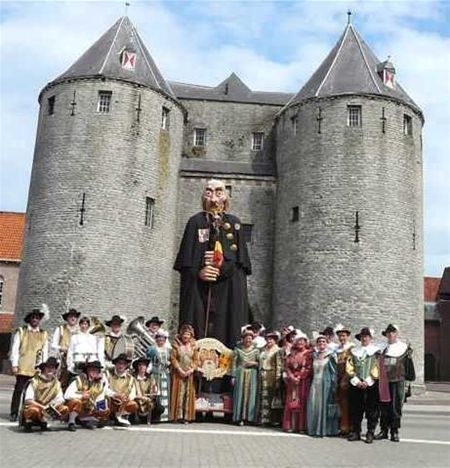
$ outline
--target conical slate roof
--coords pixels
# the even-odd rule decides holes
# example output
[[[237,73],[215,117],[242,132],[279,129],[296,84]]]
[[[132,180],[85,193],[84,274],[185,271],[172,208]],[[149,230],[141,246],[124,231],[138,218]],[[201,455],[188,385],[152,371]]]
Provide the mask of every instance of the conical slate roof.
[[[379,95],[396,98],[420,110],[417,105],[397,82],[394,88],[387,87],[377,72],[380,61],[371,50],[351,24],[348,24],[343,34],[329,54],[309,80],[289,104],[297,103],[313,97],[323,97],[347,94],[366,94]]]
[[[129,18],[125,16],[121,18],[102,36],[64,73],[54,81],[60,81],[64,79],[99,76],[124,80],[143,85],[162,92],[175,99],[176,98],[170,86],[163,77],[150,54]],[[132,63],[124,66],[123,53],[136,54]]]

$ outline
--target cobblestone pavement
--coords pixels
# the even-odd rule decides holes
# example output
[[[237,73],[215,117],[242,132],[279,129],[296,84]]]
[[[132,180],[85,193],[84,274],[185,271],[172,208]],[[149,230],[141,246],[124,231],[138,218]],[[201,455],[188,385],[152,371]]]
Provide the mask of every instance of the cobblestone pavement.
[[[149,426],[137,426],[127,429],[109,427],[92,431],[80,429],[75,433],[69,433],[62,424],[56,423],[52,432],[26,434],[19,431],[16,424],[9,423],[7,417],[13,379],[0,375],[0,464],[1,468],[66,467],[203,467],[340,467],[390,467],[394,466],[425,467],[448,467],[450,462],[450,405],[422,405],[414,403],[405,407],[404,426],[401,431],[402,442],[398,444],[387,441],[376,442],[372,445],[357,442],[351,443],[338,438],[312,438],[300,435],[285,434],[281,431],[257,427],[241,427],[220,423],[197,423],[186,426],[171,424]]]

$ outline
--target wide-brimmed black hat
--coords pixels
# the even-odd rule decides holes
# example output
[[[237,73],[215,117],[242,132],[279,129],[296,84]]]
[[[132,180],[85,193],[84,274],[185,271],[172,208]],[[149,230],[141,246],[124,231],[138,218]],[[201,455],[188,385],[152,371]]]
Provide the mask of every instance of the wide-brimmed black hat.
[[[360,332],[361,333],[356,334],[355,337],[358,341],[361,341],[361,337],[364,336],[368,336],[373,337],[373,333],[371,329],[367,327],[363,327]]]
[[[109,327],[114,323],[118,323],[121,325],[125,320],[124,318],[118,315],[113,315],[111,319],[106,321],[105,320],[105,325]]]
[[[128,362],[126,363],[130,363],[131,361],[131,359],[124,353],[122,353],[120,354],[112,360],[112,363],[115,364],[119,361],[122,360]]]
[[[87,371],[88,368],[94,368],[102,371],[103,367],[100,361],[96,360],[93,361],[87,362],[83,364],[83,370],[86,371]]]
[[[37,366],[35,367],[43,371],[45,367],[51,367],[58,368],[59,366],[59,361],[54,357],[50,357],[46,360],[48,361],[43,362]]]
[[[335,334],[334,330],[332,326],[328,326],[319,334],[326,336],[333,335]]]
[[[157,316],[153,316],[153,317],[145,322],[145,324],[147,327],[152,323],[159,323],[157,324],[161,325],[166,321],[163,319],[161,319]]]
[[[399,327],[393,324],[389,324],[383,332],[382,330],[382,335],[385,336],[386,336],[388,332],[394,332],[399,331]]]
[[[72,308],[63,314],[61,314],[62,318],[66,321],[69,316],[70,315],[75,315],[77,318],[80,317],[81,313],[76,310],[77,309]]]
[[[138,366],[139,364],[143,363],[147,366],[149,365],[150,361],[151,360],[145,357],[139,357],[132,362],[132,366],[135,371],[137,372]]]
[[[39,309],[37,308],[33,308],[31,312],[27,313],[24,318],[24,322],[29,323],[32,316],[34,315],[38,315],[40,317],[40,321],[44,316],[46,314]]]

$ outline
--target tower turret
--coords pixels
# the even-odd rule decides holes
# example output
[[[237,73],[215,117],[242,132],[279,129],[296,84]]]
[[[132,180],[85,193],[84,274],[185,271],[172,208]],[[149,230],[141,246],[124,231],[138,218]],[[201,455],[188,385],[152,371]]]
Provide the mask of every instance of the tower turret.
[[[123,16],[63,74],[45,86],[39,95],[40,111],[28,205],[24,252],[19,281],[17,318],[44,301],[48,304],[55,320],[70,306],[84,313],[105,317],[118,310],[128,316],[165,314],[169,311],[176,216],[176,202],[184,116],[184,110],[160,72],[136,30],[128,18]]]
[[[374,327],[378,334],[386,323],[397,323],[405,337],[412,342],[421,369],[423,350],[423,310],[422,293],[423,273],[422,220],[422,158],[421,135],[423,123],[422,112],[397,81],[392,79],[395,70],[389,61],[381,64],[350,22],[333,49],[309,80],[279,114],[276,126],[277,138],[277,168],[278,172],[274,296],[274,309],[279,323],[293,322],[309,333],[327,325],[343,321],[356,330],[364,326]]]

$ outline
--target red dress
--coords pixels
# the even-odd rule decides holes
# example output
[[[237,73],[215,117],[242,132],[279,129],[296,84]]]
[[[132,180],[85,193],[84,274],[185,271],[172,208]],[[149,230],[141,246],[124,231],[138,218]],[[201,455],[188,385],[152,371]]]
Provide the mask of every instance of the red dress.
[[[312,375],[312,358],[311,351],[306,348],[291,347],[291,353],[286,358],[285,362],[286,380],[287,387],[285,405],[282,426],[283,430],[299,432],[306,431],[306,423],[307,403]]]

